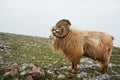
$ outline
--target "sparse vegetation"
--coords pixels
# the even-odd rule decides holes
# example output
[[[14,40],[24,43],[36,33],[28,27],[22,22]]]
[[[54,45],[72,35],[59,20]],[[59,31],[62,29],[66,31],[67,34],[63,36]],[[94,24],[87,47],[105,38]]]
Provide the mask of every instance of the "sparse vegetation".
[[[68,71],[71,67],[71,63],[66,59],[62,53],[53,53],[52,48],[52,42],[50,39],[44,38],[27,36],[12,34],[4,33],[0,33],[0,79],[3,80],[11,80],[13,79],[8,79],[4,77],[4,74],[15,64],[16,64],[20,67],[24,66],[25,64],[28,65],[33,64],[37,65],[38,68],[44,68],[46,72],[44,77],[39,77],[40,79],[51,80],[72,80],[93,80],[97,79],[100,80],[115,80],[120,79],[120,48],[116,48],[116,46],[113,50],[113,54],[111,55],[110,64],[109,63],[110,70],[108,74],[104,74],[99,73],[99,69],[100,69],[98,64],[97,62],[87,58],[83,58],[81,61],[81,65],[79,67],[78,65],[78,70],[77,74],[73,75],[74,74],[69,74],[69,71]],[[22,75],[22,78],[20,77],[17,78],[24,79]]]

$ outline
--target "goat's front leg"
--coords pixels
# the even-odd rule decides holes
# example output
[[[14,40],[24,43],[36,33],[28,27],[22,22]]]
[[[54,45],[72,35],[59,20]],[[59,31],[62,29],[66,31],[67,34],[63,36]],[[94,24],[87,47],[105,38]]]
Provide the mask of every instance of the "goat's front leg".
[[[71,73],[75,74],[77,71],[77,63],[76,62],[72,62],[72,68]]]

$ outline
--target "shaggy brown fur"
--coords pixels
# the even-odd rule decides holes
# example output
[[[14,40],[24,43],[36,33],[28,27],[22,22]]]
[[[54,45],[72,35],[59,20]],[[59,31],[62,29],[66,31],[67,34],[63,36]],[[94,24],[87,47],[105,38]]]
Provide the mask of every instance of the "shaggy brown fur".
[[[81,63],[80,62],[81,57],[84,56],[91,58],[100,62],[101,62],[102,66],[102,73],[107,73],[108,71],[108,65],[109,61],[113,46],[113,37],[110,35],[103,32],[88,31],[76,30],[70,28],[71,23],[69,22],[71,21],[67,20],[63,19],[63,20],[58,21],[55,27],[52,28],[52,32],[54,37],[54,51],[62,51],[65,55],[67,59],[68,57],[68,60],[72,62],[72,68],[71,72],[74,73],[76,73],[77,69],[77,64]]]

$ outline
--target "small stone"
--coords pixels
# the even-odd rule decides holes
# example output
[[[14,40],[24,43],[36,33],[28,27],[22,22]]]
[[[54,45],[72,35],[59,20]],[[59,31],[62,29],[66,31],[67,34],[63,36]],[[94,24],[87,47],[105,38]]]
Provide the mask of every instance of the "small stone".
[[[50,67],[52,67],[52,64],[47,65]]]
[[[0,60],[0,64],[4,64],[4,61],[2,60]]]
[[[76,75],[69,72],[65,72],[65,74],[67,78],[71,78],[75,76]]]
[[[42,68],[41,67],[39,74],[40,73],[41,78],[42,77],[45,76],[45,70]]]
[[[102,66],[98,63],[93,66],[100,67]]]
[[[33,57],[31,58],[35,60],[36,59],[34,55]]]
[[[52,62],[55,64],[59,61],[54,61],[56,62]]]
[[[34,72],[38,72],[39,71],[37,67],[33,64],[32,67],[32,71]]]
[[[68,66],[67,70],[71,70],[72,66]]]
[[[59,73],[58,78],[65,78],[65,75],[61,74],[60,75]]]
[[[3,59],[2,55],[1,57],[0,55],[0,59]]]
[[[96,79],[101,80],[110,80],[111,76],[107,74],[103,74],[101,75],[96,77]]]
[[[108,66],[111,68],[114,66],[115,66],[115,65],[111,63],[110,62]]]
[[[18,64],[17,63],[13,63],[13,66],[17,66]]]
[[[49,74],[53,74],[53,72],[49,70],[46,72]]]
[[[49,60],[52,60],[52,58],[49,58]]]
[[[25,70],[26,68],[26,66],[24,64],[23,66],[19,68],[20,73],[21,72]]]
[[[61,73],[57,70],[54,70],[54,72],[57,76],[58,75]]]
[[[88,76],[87,75],[87,73],[85,72],[81,72],[81,73],[76,75],[77,78],[84,77]]]
[[[81,61],[81,63],[86,64],[93,64],[93,60],[88,58],[82,58]]]
[[[64,70],[69,68],[66,66],[64,66],[60,68],[60,70]]]
[[[77,74],[76,77],[79,78],[81,77],[81,74]]]
[[[26,74],[27,73],[24,71],[19,74],[22,76]]]
[[[6,76],[5,77],[9,75],[10,75],[11,72],[9,72],[11,71],[7,72],[2,76]]]

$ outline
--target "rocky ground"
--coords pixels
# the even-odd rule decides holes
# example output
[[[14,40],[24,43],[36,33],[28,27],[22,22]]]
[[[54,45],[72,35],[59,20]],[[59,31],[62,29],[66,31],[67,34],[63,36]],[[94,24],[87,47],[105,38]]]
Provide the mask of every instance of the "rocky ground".
[[[12,34],[4,33],[0,33],[0,80],[120,80],[120,48],[114,48],[113,53],[111,56],[110,62],[109,65],[109,73],[107,74],[102,74],[99,72],[101,68],[101,66],[96,62],[98,61],[93,61],[92,59],[86,58],[83,57],[80,62],[82,63],[79,65],[78,66],[78,72],[75,74],[68,73],[71,68],[71,63],[66,59],[62,53],[53,53],[52,48],[52,43],[50,39],[44,38],[27,36]]]

